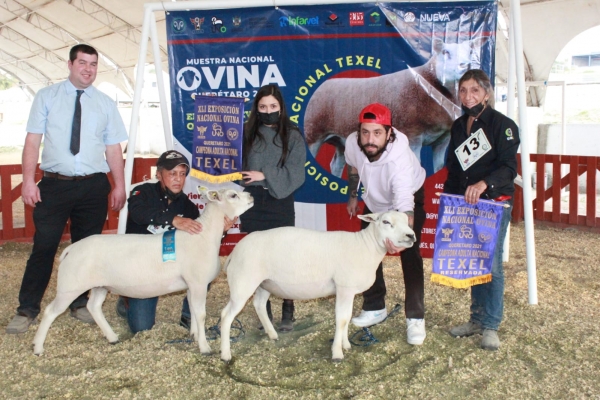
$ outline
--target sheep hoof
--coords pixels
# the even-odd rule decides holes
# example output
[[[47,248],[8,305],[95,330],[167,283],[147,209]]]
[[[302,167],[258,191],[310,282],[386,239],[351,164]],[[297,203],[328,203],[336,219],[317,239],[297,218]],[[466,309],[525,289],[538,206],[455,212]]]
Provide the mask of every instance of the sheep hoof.
[[[337,363],[339,363],[343,361],[343,358],[334,358],[333,357],[332,362]]]
[[[43,347],[39,347],[35,345],[33,347],[33,354],[36,356],[40,356],[42,355],[44,350]]]
[[[119,340],[118,339],[114,341],[109,341],[110,346],[111,345],[115,345],[119,343]]]
[[[205,352],[201,351],[201,355],[206,356],[210,356],[212,355],[212,351],[209,351]]]

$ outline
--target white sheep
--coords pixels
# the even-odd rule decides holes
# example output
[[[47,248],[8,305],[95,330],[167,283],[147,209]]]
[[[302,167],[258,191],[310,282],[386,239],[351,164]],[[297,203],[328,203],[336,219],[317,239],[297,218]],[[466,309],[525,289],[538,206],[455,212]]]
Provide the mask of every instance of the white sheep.
[[[108,292],[135,298],[148,298],[186,289],[191,312],[191,334],[198,342],[201,353],[208,354],[211,350],[205,335],[205,307],[208,284],[218,275],[220,268],[219,250],[224,224],[224,216],[233,219],[252,207],[253,199],[250,194],[229,189],[200,192],[208,201],[203,213],[198,219],[204,228],[200,234],[194,235],[179,230],[175,231],[175,261],[163,262],[163,235],[94,235],[77,242],[66,248],[60,258],[56,298],[47,306],[34,339],[34,354],[39,355],[43,353],[43,345],[49,328],[56,317],[63,313],[75,298],[91,288],[87,308],[109,343],[115,343],[119,340],[102,313],[102,305]]]
[[[254,292],[253,303],[261,323],[270,339],[276,340],[278,336],[267,315],[266,304],[271,293],[284,299],[305,300],[336,294],[336,326],[332,349],[334,361],[341,361],[343,357],[342,347],[347,350],[351,348],[348,338],[348,325],[351,319],[354,296],[366,290],[373,284],[377,267],[386,254],[385,240],[389,238],[396,247],[411,247],[415,241],[415,234],[408,224],[408,215],[395,211],[390,211],[383,213],[358,216],[371,224],[367,228],[358,232],[322,232],[292,227],[286,227],[252,233],[238,243],[224,264],[230,290],[230,300],[221,313],[221,359],[225,361],[232,360],[229,339],[231,323]]]

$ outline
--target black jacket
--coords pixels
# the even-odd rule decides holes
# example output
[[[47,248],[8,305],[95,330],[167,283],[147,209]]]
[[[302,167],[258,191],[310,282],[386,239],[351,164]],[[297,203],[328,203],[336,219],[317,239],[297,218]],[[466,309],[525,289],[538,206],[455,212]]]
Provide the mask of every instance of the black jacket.
[[[160,182],[154,183],[147,183],[139,185],[132,189],[128,202],[128,219],[126,229],[126,233],[150,234],[151,232],[147,230],[148,225],[155,225],[162,226],[169,225],[173,226],[173,220],[175,216],[180,216],[195,219],[199,217],[199,209],[184,193],[169,205],[165,192],[161,188]]]
[[[469,136],[481,128],[493,148],[464,172],[454,150],[467,139],[467,121],[468,117],[466,114],[457,119],[452,125],[450,142],[448,148],[446,166],[448,170],[448,177],[444,185],[444,193],[464,195],[467,187],[483,180],[487,183],[487,190],[483,193],[480,198],[493,199],[501,195],[514,195],[514,180],[517,175],[517,161],[516,156],[520,143],[520,138],[518,128],[512,120],[490,107],[486,107],[481,115],[473,122]]]

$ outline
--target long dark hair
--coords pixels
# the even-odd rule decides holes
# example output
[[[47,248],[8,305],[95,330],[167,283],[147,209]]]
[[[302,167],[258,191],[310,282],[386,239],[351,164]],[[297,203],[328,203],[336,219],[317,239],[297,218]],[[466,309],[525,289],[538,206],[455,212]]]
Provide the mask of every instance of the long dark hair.
[[[259,89],[254,99],[250,114],[244,126],[243,157],[245,161],[256,139],[264,141],[264,137],[259,131],[259,127],[261,123],[258,116],[258,103],[264,97],[272,95],[277,100],[280,106],[280,118],[276,128],[277,134],[273,139],[273,143],[277,146],[276,138],[279,137],[281,142],[282,153],[278,163],[280,167],[284,166],[287,157],[289,153],[289,139],[290,129],[298,129],[293,125],[289,119],[283,97],[278,86],[273,84],[263,86]]]

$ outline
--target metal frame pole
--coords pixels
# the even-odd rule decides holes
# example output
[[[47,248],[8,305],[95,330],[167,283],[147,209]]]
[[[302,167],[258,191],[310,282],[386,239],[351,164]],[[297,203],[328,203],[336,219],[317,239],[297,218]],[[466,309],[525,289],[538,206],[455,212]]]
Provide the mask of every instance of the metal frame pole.
[[[515,61],[517,76],[518,99],[519,109],[519,118],[521,137],[521,147],[523,190],[523,194],[525,221],[526,251],[528,280],[528,290],[529,304],[538,304],[537,287],[537,280],[535,250],[532,197],[530,152],[529,149],[529,135],[527,123],[527,110],[524,62],[522,37],[520,0],[511,0],[510,8],[512,17],[513,36],[515,52]]]

